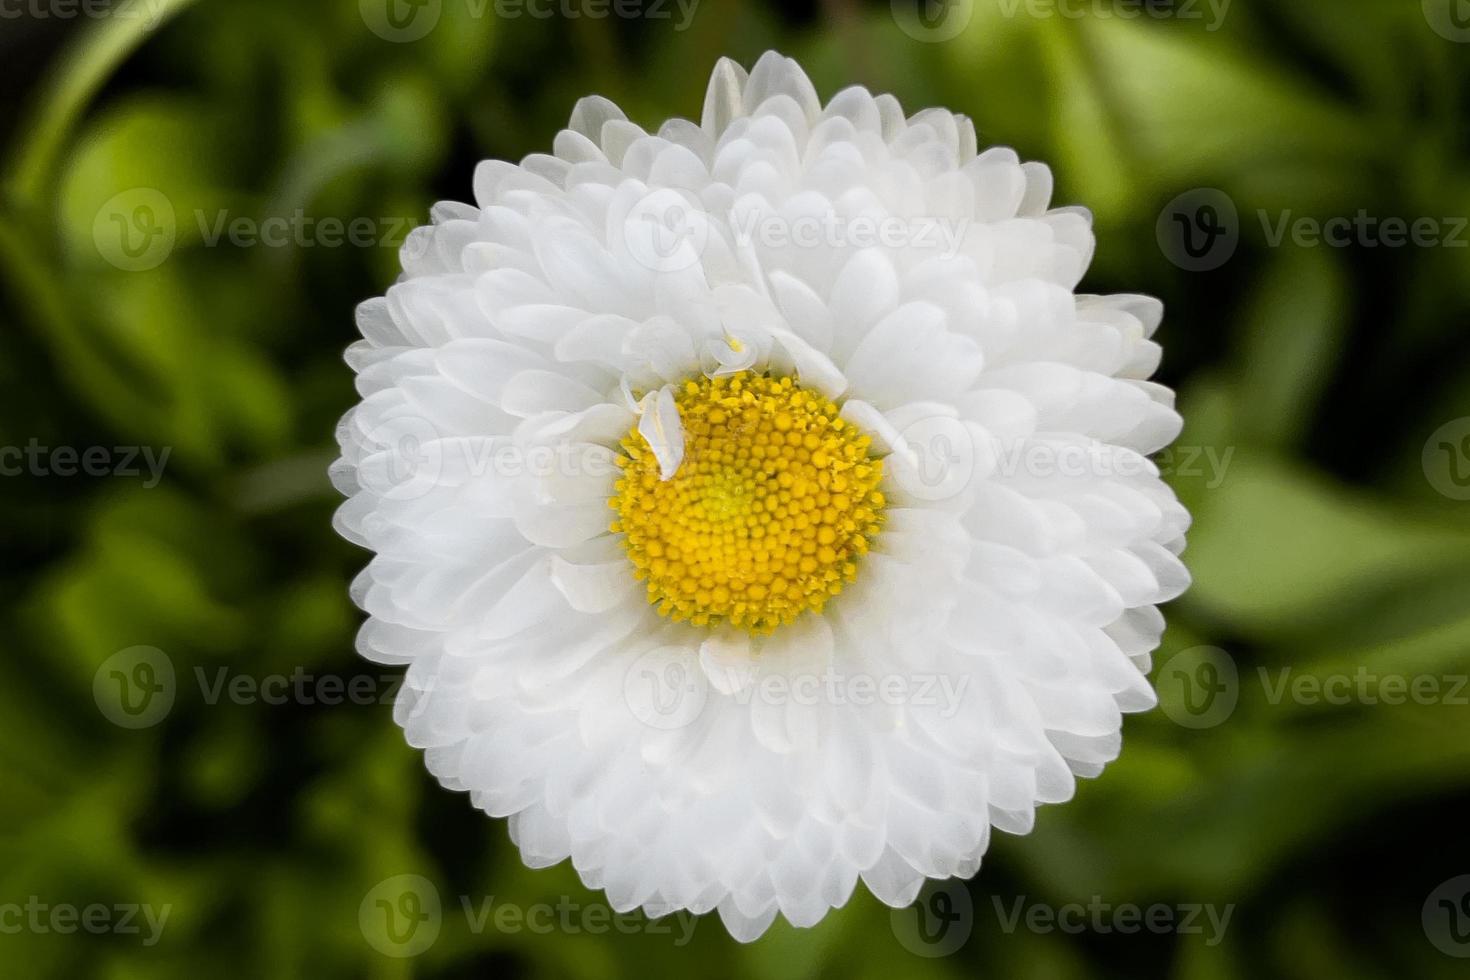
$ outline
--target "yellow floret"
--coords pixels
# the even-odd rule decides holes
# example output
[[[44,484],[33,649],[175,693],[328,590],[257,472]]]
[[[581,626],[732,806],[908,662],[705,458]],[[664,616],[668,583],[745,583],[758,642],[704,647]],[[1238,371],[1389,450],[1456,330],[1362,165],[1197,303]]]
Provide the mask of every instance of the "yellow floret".
[[[636,577],[645,582],[649,602],[667,618],[709,627],[725,623],[762,635],[810,610],[818,611],[854,577],[883,521],[882,462],[868,457],[869,439],[839,419],[837,406],[816,392],[802,388],[790,379],[747,373],[688,381],[674,395],[684,432],[684,458],[676,474],[667,481],[659,479],[659,464],[635,426],[622,441],[621,472],[610,506],[617,512],[611,530],[620,533]]]

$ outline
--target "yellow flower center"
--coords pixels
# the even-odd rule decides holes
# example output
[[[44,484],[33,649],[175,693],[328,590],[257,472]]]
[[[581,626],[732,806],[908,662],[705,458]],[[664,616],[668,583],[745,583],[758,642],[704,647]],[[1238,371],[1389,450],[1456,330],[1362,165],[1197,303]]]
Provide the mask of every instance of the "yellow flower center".
[[[857,575],[858,562],[882,524],[884,498],[877,488],[882,476],[882,462],[868,457],[870,439],[839,417],[836,404],[788,379],[748,373],[686,381],[674,396],[684,433],[684,457],[675,475],[661,481],[658,460],[636,427],[621,441],[620,474],[610,505],[618,513],[610,528],[621,533],[637,579],[645,581],[648,598],[665,617],[702,626],[725,623],[762,635],[810,610],[818,612]]]

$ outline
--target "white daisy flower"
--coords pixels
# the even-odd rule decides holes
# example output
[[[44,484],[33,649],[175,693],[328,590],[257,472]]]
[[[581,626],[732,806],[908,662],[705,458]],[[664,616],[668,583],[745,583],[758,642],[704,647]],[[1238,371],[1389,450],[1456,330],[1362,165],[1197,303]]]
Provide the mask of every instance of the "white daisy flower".
[[[501,817],[531,867],[570,861],[619,910],[718,912],[736,939],[753,940],[780,914],[805,927],[847,901],[859,878],[885,904],[910,904],[925,879],[975,875],[994,828],[1026,834],[1038,804],[1063,801],[1120,752],[1121,715],[1156,702],[1145,674],[1164,625],[1157,608],[1189,583],[1178,556],[1189,518],[1148,459],[1180,431],[1171,391],[1146,380],[1159,364],[1160,303],[1147,297],[1074,295],[1095,246],[1085,210],[1049,208],[1051,172],[1005,148],[978,153],[972,122],[939,108],[906,117],[895,98],[849,87],[824,104],[795,62],[770,52],[748,73],[728,59],[715,66],[699,124],[675,118],[648,134],[604,98],[582,99],[548,155],[482,163],[473,179],[477,206],[442,203],[404,249],[401,281],[358,310],[362,339],[347,351],[363,399],[340,425],[340,533],[376,553],[352,590],[369,617],[358,639],[364,657],[408,668],[395,716],[440,782]]]

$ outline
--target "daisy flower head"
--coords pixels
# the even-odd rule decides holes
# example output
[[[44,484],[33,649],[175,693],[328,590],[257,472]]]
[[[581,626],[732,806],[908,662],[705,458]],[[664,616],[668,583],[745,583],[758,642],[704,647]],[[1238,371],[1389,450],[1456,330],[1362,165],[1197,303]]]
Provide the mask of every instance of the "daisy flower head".
[[[726,59],[714,68],[699,123],[676,118],[648,133],[602,97],[581,100],[548,154],[479,166],[472,204],[441,203],[404,248],[401,280],[357,313],[363,338],[347,351],[362,399],[340,424],[339,532],[375,553],[351,591],[368,616],[358,641],[364,657],[408,668],[394,715],[440,782],[507,823],[529,866],[570,862],[617,909],[716,911],[737,940],[755,939],[780,915],[808,927],[848,899],[858,880],[890,906],[911,903],[925,879],[975,874],[994,828],[1028,833],[1038,804],[1063,801],[1120,752],[1122,714],[1155,704],[1146,673],[1164,624],[1157,608],[1189,584],[1179,555],[1189,518],[1148,458],[1180,431],[1171,391],[1148,380],[1159,362],[1160,303],[1144,296],[1075,294],[1095,244],[1087,211],[1050,207],[1051,172],[1005,148],[979,152],[972,122],[941,108],[906,116],[895,98],[849,87],[824,103],[796,62],[769,52],[748,72]]]

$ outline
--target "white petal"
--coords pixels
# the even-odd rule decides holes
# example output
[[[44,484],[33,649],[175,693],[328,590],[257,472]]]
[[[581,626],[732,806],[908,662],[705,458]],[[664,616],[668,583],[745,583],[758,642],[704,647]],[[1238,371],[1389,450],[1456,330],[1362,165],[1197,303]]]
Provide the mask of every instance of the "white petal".
[[[666,385],[656,392],[649,392],[640,403],[641,412],[638,431],[654,453],[659,464],[661,480],[672,479],[682,462],[685,448],[683,428],[671,386]]]

